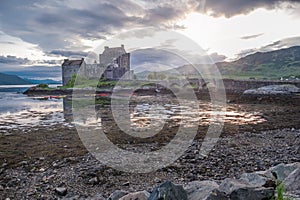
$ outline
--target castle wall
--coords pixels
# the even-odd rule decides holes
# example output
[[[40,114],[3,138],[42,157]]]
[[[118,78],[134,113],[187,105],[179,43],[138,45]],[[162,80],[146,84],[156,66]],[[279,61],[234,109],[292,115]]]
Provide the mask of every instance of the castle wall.
[[[121,55],[118,59],[117,61],[120,67],[122,67],[126,68],[127,71],[131,70],[130,69],[130,54],[128,53]]]
[[[63,85],[67,85],[68,83],[72,78],[73,74],[77,74],[80,68],[80,65],[71,65],[69,66],[62,66],[62,79]]]
[[[85,72],[85,76],[88,78],[92,78],[99,79],[103,73],[104,72],[104,68],[99,65],[101,64],[86,64],[84,72]]]

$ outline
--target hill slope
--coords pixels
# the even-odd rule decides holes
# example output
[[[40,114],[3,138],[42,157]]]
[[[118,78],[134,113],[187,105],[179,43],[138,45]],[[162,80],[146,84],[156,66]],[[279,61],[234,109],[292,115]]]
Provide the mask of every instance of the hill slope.
[[[253,76],[251,77],[266,78],[276,78],[294,76],[300,76],[300,46],[295,46],[293,47],[267,52],[258,52],[239,59],[235,61],[231,62],[224,62],[216,63],[220,71],[223,76],[242,77],[248,77]]]
[[[31,83],[15,75],[11,75],[0,73],[0,85],[20,85],[31,84]]]
[[[216,64],[224,78],[250,79],[250,77],[254,77],[260,79],[264,78],[273,79],[278,79],[281,77],[289,77],[294,76],[300,78],[300,46],[296,46],[292,47],[268,52],[258,52],[244,57],[232,62],[220,62]],[[168,76],[176,76],[185,75],[191,77],[195,75],[198,77],[199,73],[195,70],[195,66],[205,72],[209,72],[210,64],[198,64],[194,65],[186,65],[179,67],[174,70],[168,70],[161,72]],[[153,72],[146,71],[138,74],[145,78],[149,74]],[[174,74],[174,71],[177,71],[177,74]]]

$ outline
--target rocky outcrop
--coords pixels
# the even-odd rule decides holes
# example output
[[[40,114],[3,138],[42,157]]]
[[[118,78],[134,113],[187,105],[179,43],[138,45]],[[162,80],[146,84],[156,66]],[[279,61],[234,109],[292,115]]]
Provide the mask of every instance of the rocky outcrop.
[[[126,194],[128,192],[116,190],[108,199],[121,200],[127,200],[131,199],[142,200],[213,200],[258,200],[273,199],[276,195],[276,188],[278,184],[282,182],[286,188],[284,196],[298,200],[300,199],[300,163],[295,163],[293,164],[280,164],[265,171],[249,173],[245,173],[238,179],[227,178],[219,184],[214,181],[195,181],[188,183],[184,186],[178,185],[168,181],[154,188],[151,194],[145,191]]]
[[[267,86],[261,87],[257,89],[250,89],[243,92],[243,94],[248,95],[289,95],[295,93],[300,93],[300,89],[294,85],[271,85]]]
[[[187,200],[187,194],[183,187],[179,185],[176,185],[169,181],[168,181],[156,187],[153,191],[148,199],[149,200],[175,200],[173,199]]]
[[[189,183],[183,188],[187,191],[188,199],[189,200],[226,200],[228,199],[225,193],[218,190],[219,186],[216,182],[212,181],[194,181]]]
[[[288,195],[295,199],[300,199],[300,167],[299,167],[291,173],[289,175],[285,180],[284,183],[287,194]]]
[[[120,200],[147,200],[149,198],[150,194],[146,191],[141,191],[139,192],[131,193],[126,195],[119,199]]]

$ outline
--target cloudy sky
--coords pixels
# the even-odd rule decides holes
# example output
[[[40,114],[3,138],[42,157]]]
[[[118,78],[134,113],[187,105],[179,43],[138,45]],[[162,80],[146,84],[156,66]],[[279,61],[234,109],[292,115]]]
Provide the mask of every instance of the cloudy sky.
[[[1,0],[0,5],[0,71],[14,71],[27,66],[58,66],[65,57],[83,57],[103,43],[108,41],[116,35],[134,29],[150,28],[165,29],[181,34],[197,44],[215,61],[229,60],[258,51],[267,51],[296,45],[300,45],[300,0],[253,0],[249,1],[243,0],[229,0],[225,1],[215,0],[93,0],[26,0],[22,1],[16,0]],[[141,31],[131,35],[131,40],[146,37],[152,34]],[[125,47],[129,47],[129,50],[137,50],[138,46],[127,44],[124,39]],[[160,43],[172,45],[172,39],[165,38]],[[142,55],[141,51],[137,51],[137,55]]]

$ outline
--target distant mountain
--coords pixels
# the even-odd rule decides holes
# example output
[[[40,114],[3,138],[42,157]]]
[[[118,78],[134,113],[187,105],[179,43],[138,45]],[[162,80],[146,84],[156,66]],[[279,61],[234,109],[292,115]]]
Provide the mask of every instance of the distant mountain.
[[[43,84],[41,83],[46,84],[60,84],[63,82],[59,81],[58,81],[50,79],[45,79],[41,80],[31,79],[25,78],[23,79],[33,84]]]
[[[138,79],[143,80],[147,79],[147,78],[150,73],[154,73],[152,71],[146,70],[138,73],[134,73],[136,74]]]
[[[223,76],[242,77],[272,78],[289,77],[293,76],[300,77],[300,46],[296,46],[292,47],[268,52],[258,52],[239,59],[235,61],[231,62],[224,62],[216,63],[220,71]]]
[[[267,52],[258,52],[241,58],[235,61],[231,62],[220,62],[216,64],[223,78],[227,78],[248,79],[252,77],[254,78],[261,79],[267,78],[268,79],[278,79],[281,77],[289,78],[287,77],[296,77],[300,78],[300,46],[295,46],[293,47]],[[179,67],[174,70],[168,70],[161,72],[168,76],[178,76],[182,75],[191,77],[195,76],[199,77],[199,72],[195,68],[201,69],[202,72],[207,73],[211,73],[209,69],[212,65],[208,64],[205,65],[201,64],[197,64],[195,65],[186,65]],[[140,73],[145,77],[152,72],[147,71]],[[173,73],[177,70],[177,74]]]
[[[0,85],[22,85],[31,84],[30,82],[23,79],[15,75],[10,75],[2,73],[0,73]]]
[[[61,70],[61,66],[32,66],[28,67],[18,66],[1,66],[0,69],[0,73],[3,73],[12,75],[16,75],[24,79],[37,80],[43,80],[47,79],[56,80],[61,79],[61,74],[62,74]]]

